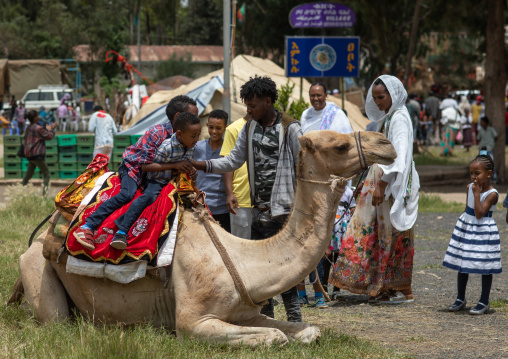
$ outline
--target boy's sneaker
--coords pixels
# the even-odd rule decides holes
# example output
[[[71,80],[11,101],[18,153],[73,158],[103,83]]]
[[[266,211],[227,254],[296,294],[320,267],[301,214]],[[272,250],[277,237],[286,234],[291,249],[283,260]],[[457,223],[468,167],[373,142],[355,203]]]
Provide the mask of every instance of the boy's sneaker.
[[[318,298],[316,302],[315,307],[318,308],[323,309],[321,308],[326,308],[328,307],[323,297],[319,297],[321,298]]]
[[[116,232],[112,241],[111,240],[110,246],[116,249],[120,250],[124,250],[126,249],[128,244],[127,239],[127,235],[123,234],[121,234],[117,232],[117,234]]]
[[[94,250],[95,248],[93,240],[93,233],[90,229],[86,228],[79,227],[75,230],[73,234],[77,241],[79,243],[85,248],[89,250]]]
[[[302,307],[309,304],[308,298],[305,294],[305,296],[299,296],[299,301],[300,307]]]

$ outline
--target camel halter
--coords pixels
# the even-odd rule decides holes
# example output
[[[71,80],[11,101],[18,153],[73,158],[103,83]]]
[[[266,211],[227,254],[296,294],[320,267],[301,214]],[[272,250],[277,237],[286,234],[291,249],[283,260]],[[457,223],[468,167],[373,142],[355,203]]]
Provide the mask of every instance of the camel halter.
[[[318,184],[330,184],[332,191],[338,186],[344,186],[347,184],[348,180],[355,176],[349,178],[345,178],[340,176],[330,175],[330,179],[326,181],[312,180],[301,177],[297,177],[297,179],[303,182]],[[352,133],[354,134],[354,136],[361,169],[356,173],[363,173],[368,167],[366,159],[361,143],[361,132],[360,131]]]

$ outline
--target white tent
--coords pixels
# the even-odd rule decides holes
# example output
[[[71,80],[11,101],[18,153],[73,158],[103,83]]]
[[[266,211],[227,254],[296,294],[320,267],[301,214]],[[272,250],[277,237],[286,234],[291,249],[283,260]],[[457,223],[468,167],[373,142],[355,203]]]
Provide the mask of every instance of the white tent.
[[[188,84],[169,91],[159,91],[152,95],[146,102],[122,134],[143,134],[150,126],[166,122],[165,108],[170,99],[178,95],[187,95],[195,99],[198,104],[199,114],[202,119],[202,124],[206,124],[206,117],[213,109],[222,108],[223,76],[223,70],[221,69],[197,79]],[[231,120],[234,121],[246,115],[246,108],[240,98],[240,87],[254,75],[270,77],[279,88],[288,82],[295,85],[290,101],[297,101],[300,95],[300,78],[286,78],[284,69],[269,60],[246,55],[238,55],[232,62],[230,87],[231,97]],[[370,121],[361,113],[359,108],[351,102],[345,101],[345,108],[354,131],[364,130]],[[310,104],[309,93],[311,83],[304,79],[302,93],[305,100]],[[342,100],[333,96],[328,96],[327,101],[333,102],[342,108]],[[203,139],[208,137],[206,126],[203,126],[202,133]]]

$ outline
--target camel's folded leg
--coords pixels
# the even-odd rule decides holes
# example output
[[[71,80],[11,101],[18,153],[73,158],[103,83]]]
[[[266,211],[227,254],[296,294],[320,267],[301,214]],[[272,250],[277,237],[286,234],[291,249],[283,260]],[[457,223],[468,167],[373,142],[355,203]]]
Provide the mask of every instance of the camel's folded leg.
[[[275,328],[271,328],[240,326],[235,325],[213,318],[208,319],[203,319],[185,329],[183,328],[178,329],[178,335],[186,334],[216,343],[226,343],[232,345],[239,345],[241,344],[250,346],[269,345],[276,343],[283,345],[288,342],[287,337],[279,330]]]
[[[21,279],[23,283],[25,298],[34,309],[37,319],[43,323],[55,320],[60,320],[69,316],[69,309],[65,291],[59,279],[48,261],[43,257],[42,253],[43,241],[47,232],[44,232],[30,247],[20,258],[20,263]]]
[[[281,321],[273,319],[261,314],[260,314],[242,324],[254,327],[260,327],[275,328],[283,332],[288,338],[300,341],[304,343],[309,343],[318,339],[321,336],[319,328],[306,323],[297,322]]]

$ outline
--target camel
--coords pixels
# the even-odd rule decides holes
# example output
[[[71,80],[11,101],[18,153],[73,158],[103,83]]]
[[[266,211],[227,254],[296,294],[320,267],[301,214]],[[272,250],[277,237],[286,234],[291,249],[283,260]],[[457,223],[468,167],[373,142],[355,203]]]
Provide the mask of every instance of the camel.
[[[301,149],[298,155],[297,184],[294,207],[284,227],[277,235],[262,241],[251,241],[232,236],[212,221],[208,222],[219,238],[236,268],[252,301],[250,305],[241,295],[197,213],[186,209],[183,215],[183,228],[178,236],[173,263],[169,269],[167,286],[159,278],[148,276],[128,284],[121,284],[105,279],[67,274],[63,264],[46,260],[41,254],[45,233],[41,235],[20,258],[20,286],[28,303],[33,307],[37,319],[43,323],[63,320],[71,315],[70,305],[74,306],[83,316],[96,323],[132,325],[138,323],[149,322],[156,326],[162,326],[176,332],[177,337],[201,338],[207,341],[251,346],[278,344],[282,345],[294,339],[308,344],[320,337],[320,330],[311,324],[279,321],[260,314],[261,305],[268,299],[300,283],[317,265],[330,241],[332,228],[338,203],[343,193],[346,180],[373,163],[390,164],[397,154],[389,141],[381,133],[363,132],[346,135],[330,131],[312,131],[299,138]]]

